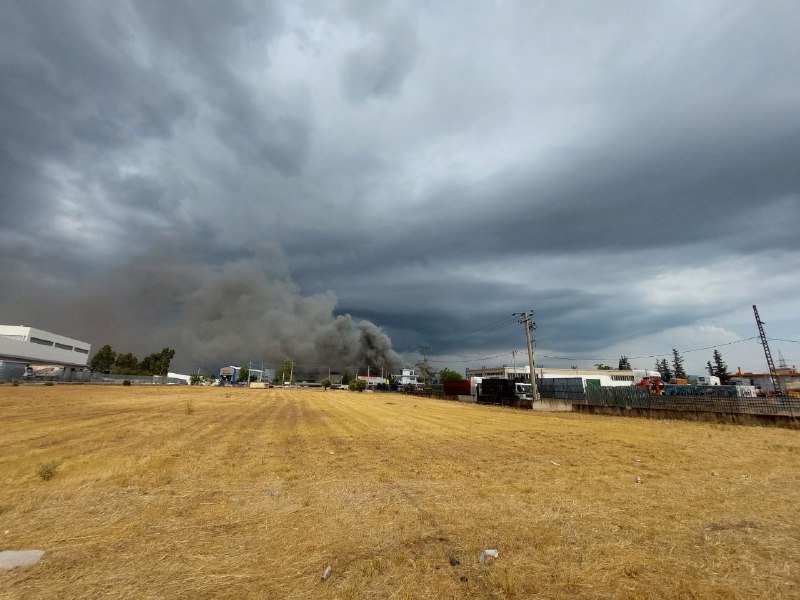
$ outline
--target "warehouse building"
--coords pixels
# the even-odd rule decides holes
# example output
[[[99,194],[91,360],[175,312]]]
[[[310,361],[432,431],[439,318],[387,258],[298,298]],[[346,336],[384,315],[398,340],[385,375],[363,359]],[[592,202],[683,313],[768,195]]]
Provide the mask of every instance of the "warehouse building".
[[[49,376],[63,377],[71,372],[82,372],[88,365],[92,344],[50,332],[22,325],[0,325],[0,380],[14,380],[33,374],[46,371]]]
[[[89,343],[31,327],[0,325],[0,359],[14,361],[42,364],[54,364],[72,367],[86,367],[88,363],[91,347]]]
[[[585,386],[627,386],[636,385],[645,377],[655,377],[659,376],[658,372],[647,370],[606,370],[538,367],[536,371],[536,378],[540,380],[553,379],[578,378],[583,380]],[[497,378],[530,382],[530,366],[511,367],[504,365],[499,367],[486,367],[466,369],[466,378],[470,379],[474,377],[483,378]]]

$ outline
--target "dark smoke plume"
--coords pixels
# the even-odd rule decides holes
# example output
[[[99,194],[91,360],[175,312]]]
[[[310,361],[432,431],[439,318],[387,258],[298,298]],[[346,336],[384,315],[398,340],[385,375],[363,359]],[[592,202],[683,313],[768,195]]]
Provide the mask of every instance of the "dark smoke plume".
[[[143,355],[168,346],[177,350],[171,370],[194,371],[197,367],[210,371],[227,364],[246,364],[250,361],[277,364],[288,358],[301,364],[365,370],[369,366],[373,373],[398,369],[402,361],[393,349],[390,338],[375,324],[346,315],[335,315],[336,297],[332,292],[304,296],[289,275],[281,249],[273,245],[267,245],[248,258],[213,266],[199,265],[187,259],[187,253],[172,247],[161,247],[147,256],[137,257],[124,266],[79,282],[68,292],[55,297],[46,290],[47,282],[41,282],[34,299],[7,297],[0,304],[11,320],[91,342],[94,351],[107,342],[116,350]]]

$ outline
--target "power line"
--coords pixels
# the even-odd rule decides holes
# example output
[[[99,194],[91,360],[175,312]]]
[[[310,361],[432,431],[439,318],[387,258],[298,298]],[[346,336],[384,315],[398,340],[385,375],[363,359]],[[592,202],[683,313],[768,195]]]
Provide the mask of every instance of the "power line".
[[[443,341],[448,343],[462,340],[476,335],[492,333],[493,332],[506,327],[517,321],[513,315],[509,315],[487,324],[471,332],[456,337],[446,338]]]
[[[468,359],[438,360],[429,359],[428,362],[435,363],[460,363],[475,362],[513,355],[513,351],[490,356],[469,358]],[[678,354],[683,354],[711,349],[737,344],[757,339],[758,335],[749,338],[697,348],[686,350],[680,350]],[[615,360],[618,358],[600,357],[570,357],[546,355],[540,354],[539,357],[557,360],[584,361],[606,361]],[[649,358],[655,358],[673,355],[671,349],[670,352],[666,353],[627,357],[630,360]],[[792,340],[782,340],[785,341],[794,341]]]
[[[481,357],[477,357],[468,359],[458,360],[428,360],[428,362],[437,363],[463,363],[479,361],[492,359],[497,358],[504,356],[508,356],[512,354],[512,352],[505,352],[507,353],[498,354],[493,356]]]
[[[779,341],[791,343],[800,343],[800,341],[796,340],[783,339],[779,338],[768,338],[770,337],[766,338],[770,341]]]
[[[747,338],[725,343],[721,343],[704,347],[678,351],[679,354],[684,354],[727,346],[753,340],[759,338],[757,336]],[[584,361],[607,361],[616,360],[616,358],[604,357],[566,357],[546,355],[539,355],[546,358],[561,360]],[[655,358],[668,356],[672,356],[672,351],[665,353],[627,357],[630,360],[649,358]]]

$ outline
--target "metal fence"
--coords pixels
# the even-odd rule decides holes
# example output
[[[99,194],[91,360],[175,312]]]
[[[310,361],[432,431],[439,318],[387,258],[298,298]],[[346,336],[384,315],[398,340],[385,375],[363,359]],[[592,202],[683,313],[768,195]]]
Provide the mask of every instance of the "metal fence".
[[[585,398],[585,394],[582,378],[548,378],[546,379],[537,379],[536,381],[539,397],[552,399],[569,400],[575,402],[582,402]]]
[[[86,371],[65,371],[61,373],[45,376],[24,376],[24,370],[6,370],[0,369],[0,382],[8,383],[13,382],[38,383],[50,382],[59,383],[79,383],[112,384],[122,385],[125,380],[135,385],[176,385],[187,384],[183,379],[158,376],[144,375],[129,375],[94,373]]]
[[[576,400],[574,404],[582,404],[592,406],[708,412],[717,413],[732,413],[758,415],[800,416],[800,399],[787,396],[763,397],[750,398],[746,397],[698,396],[651,396],[646,388],[624,387],[607,387],[603,388],[587,388],[585,392],[585,400]]]

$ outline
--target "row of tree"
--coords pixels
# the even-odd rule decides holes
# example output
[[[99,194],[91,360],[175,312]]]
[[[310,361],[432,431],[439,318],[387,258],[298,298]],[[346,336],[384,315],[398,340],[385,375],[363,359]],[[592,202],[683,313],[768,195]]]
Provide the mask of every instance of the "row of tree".
[[[149,375],[166,376],[169,370],[169,365],[175,354],[175,350],[166,347],[160,352],[151,354],[145,357],[141,361],[131,353],[116,353],[110,345],[104,345],[92,358],[89,365],[92,372],[131,375]]]
[[[678,351],[672,348],[672,360],[670,364],[666,358],[656,359],[655,364],[655,368],[660,374],[662,381],[668,381],[673,378],[680,379],[687,379],[687,374],[684,367],[684,359]],[[723,384],[728,378],[727,365],[723,359],[721,353],[715,349],[713,353],[713,359],[707,362],[706,369],[710,375],[719,377]],[[618,370],[632,370],[629,359],[624,355],[619,358]],[[602,364],[594,365],[599,369],[610,369],[612,368]]]

